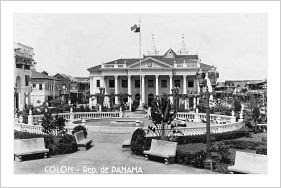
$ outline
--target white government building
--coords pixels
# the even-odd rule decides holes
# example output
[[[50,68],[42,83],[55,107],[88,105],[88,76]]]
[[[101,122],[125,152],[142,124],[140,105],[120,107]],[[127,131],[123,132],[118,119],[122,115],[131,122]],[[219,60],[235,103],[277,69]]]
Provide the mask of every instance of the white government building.
[[[172,89],[177,86],[179,90],[179,94],[191,94],[191,97],[187,99],[179,101],[180,105],[184,106],[185,109],[194,109],[197,102],[195,95],[199,93],[199,85],[196,76],[197,71],[201,69],[207,71],[213,67],[202,63],[198,55],[190,55],[186,53],[185,55],[177,55],[171,48],[163,55],[144,55],[142,59],[138,58],[119,59],[86,69],[90,72],[90,96],[89,105],[92,106],[98,105],[98,97],[96,94],[100,93],[100,87],[105,88],[105,94],[113,93],[117,94],[124,93],[131,95],[124,101],[130,104],[134,100],[139,100],[141,95],[141,102],[149,105],[151,101],[154,97],[163,95],[164,94],[172,94]],[[105,97],[104,104],[105,106],[109,105],[109,101],[108,97]],[[207,80],[209,91],[212,91],[210,81]],[[115,96],[115,103],[118,104],[118,98]]]

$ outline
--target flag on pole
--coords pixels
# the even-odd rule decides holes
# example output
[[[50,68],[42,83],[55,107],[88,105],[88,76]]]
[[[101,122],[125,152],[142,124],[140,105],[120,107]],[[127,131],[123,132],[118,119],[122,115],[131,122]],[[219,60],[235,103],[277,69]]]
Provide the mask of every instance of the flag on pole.
[[[140,32],[140,27],[138,27],[135,23],[135,25],[131,27],[131,31],[138,32]]]

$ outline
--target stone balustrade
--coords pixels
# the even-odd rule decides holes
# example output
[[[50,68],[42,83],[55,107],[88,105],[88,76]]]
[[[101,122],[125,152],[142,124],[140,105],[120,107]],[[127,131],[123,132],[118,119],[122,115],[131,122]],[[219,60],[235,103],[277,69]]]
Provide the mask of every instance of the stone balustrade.
[[[31,133],[40,134],[46,135],[47,134],[43,132],[43,129],[41,125],[32,125],[21,123],[14,123],[14,130],[20,131],[23,132],[27,132]],[[67,128],[67,132],[68,134],[72,134],[72,129]],[[58,135],[58,131],[56,130],[54,130],[52,134],[54,135]]]
[[[189,119],[196,119],[196,117],[200,119],[206,119],[206,113],[190,113],[178,112],[176,117],[179,118],[184,119],[188,118]],[[233,118],[233,116],[220,115],[216,114],[210,114],[210,120],[222,119],[229,121],[231,121]]]
[[[86,119],[92,119],[109,118],[118,118],[122,117],[120,113],[121,112],[71,112],[69,113],[58,113],[58,116],[61,117],[62,117],[67,120],[72,119],[72,120],[77,119],[85,118]],[[37,124],[38,125],[42,121],[43,115],[41,114],[39,115],[30,115],[32,116],[33,124]],[[56,114],[53,114],[53,116],[56,116]]]
[[[169,136],[173,135],[180,136],[190,136],[201,135],[206,134],[206,126],[202,125],[203,126],[191,127],[177,127],[174,129],[165,129],[165,134]],[[211,134],[222,133],[233,131],[241,129],[244,125],[244,121],[240,121],[238,122],[226,124],[222,124],[212,125],[211,128]],[[149,130],[146,127],[147,136],[150,137],[157,136],[154,132]],[[174,133],[172,132],[176,130],[179,133]],[[160,132],[160,130],[156,130],[156,132]]]

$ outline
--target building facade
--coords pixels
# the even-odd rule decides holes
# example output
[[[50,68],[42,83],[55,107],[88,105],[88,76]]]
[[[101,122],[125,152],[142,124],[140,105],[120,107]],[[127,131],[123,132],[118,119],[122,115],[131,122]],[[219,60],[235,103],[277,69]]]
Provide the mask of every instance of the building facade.
[[[15,43],[14,46],[14,56],[15,64],[14,85],[14,105],[15,111],[22,111],[25,105],[27,105],[31,104],[31,95],[30,95],[32,90],[31,81],[30,76],[31,78],[31,72],[35,67],[36,62],[34,61],[33,56],[33,48],[19,43]]]
[[[58,80],[57,80],[54,78],[45,74],[32,70],[31,73],[32,90],[31,95],[31,104],[35,106],[39,106],[43,104],[45,102],[49,102],[49,101],[58,97],[59,97],[59,89]]]
[[[198,94],[199,86],[196,76],[197,71],[201,69],[208,71],[213,67],[202,63],[201,62],[197,55],[177,55],[171,48],[163,55],[155,55],[144,56],[142,58],[119,59],[86,69],[90,72],[90,98],[89,102],[90,106],[95,106],[98,102],[98,98],[97,94],[100,93],[100,88],[105,88],[105,94],[107,95],[111,93],[118,94],[124,93],[125,94],[130,94],[126,100],[130,105],[133,100],[137,100],[141,99],[142,103],[150,104],[154,97],[160,97],[164,94],[172,94],[172,89],[177,86],[180,94],[194,94],[194,96],[184,100],[180,100],[180,104],[184,106],[185,109],[195,108],[196,103],[197,103],[195,95]],[[108,97],[105,97],[104,103],[107,106],[109,102]],[[209,79],[208,82],[209,91],[212,91]],[[115,103],[119,104],[118,97],[115,97]]]
[[[89,77],[74,77],[71,79],[70,88],[70,99],[72,104],[88,104],[89,102],[89,97],[90,91],[89,93],[90,88],[90,84]]]
[[[56,79],[54,80],[57,80],[58,89],[59,91],[59,95],[61,99],[64,103],[68,103],[68,102],[70,99],[70,90],[71,80],[71,76],[63,74],[58,73],[52,77]]]

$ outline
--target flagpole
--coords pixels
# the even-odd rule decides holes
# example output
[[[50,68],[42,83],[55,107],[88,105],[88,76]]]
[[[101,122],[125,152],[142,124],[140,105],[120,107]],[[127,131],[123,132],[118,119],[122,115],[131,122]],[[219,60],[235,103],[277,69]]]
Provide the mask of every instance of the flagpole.
[[[142,104],[140,103],[144,102],[142,100],[142,86],[143,82],[142,84],[141,73],[141,29],[142,31],[141,24],[141,18],[139,18],[139,26],[140,30],[139,35],[139,48],[140,52],[139,50],[140,60],[140,71],[139,69],[140,73],[140,102],[139,106],[142,107]]]

